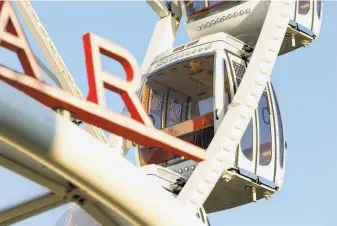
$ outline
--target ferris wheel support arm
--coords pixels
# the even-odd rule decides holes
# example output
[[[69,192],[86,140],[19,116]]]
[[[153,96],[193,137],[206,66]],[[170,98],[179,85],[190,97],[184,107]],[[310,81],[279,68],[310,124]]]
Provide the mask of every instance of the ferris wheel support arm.
[[[48,63],[51,67],[55,74],[58,81],[56,85],[60,85],[63,89],[68,91],[75,96],[84,98],[76,84],[73,78],[61,57],[57,51],[54,45],[47,32],[40,21],[38,17],[29,0],[19,0],[17,1],[13,1],[13,3],[16,7],[21,15],[25,23],[29,29],[41,50],[46,59]],[[90,125],[84,123],[89,133],[96,137],[100,140],[106,144],[107,140],[102,130],[94,126]],[[55,78],[51,78],[54,80]]]
[[[39,197],[33,200],[28,201],[11,208],[3,210],[0,213],[0,225],[12,225],[20,221],[29,217],[35,216],[49,210],[65,204],[71,201],[71,199],[70,198],[66,198],[52,194],[48,194],[41,197]]]
[[[35,56],[35,58],[37,62],[40,67],[46,74],[57,86],[58,87],[61,89],[63,88],[58,79],[55,75],[37,56]]]
[[[146,0],[146,1],[151,7],[161,18],[170,15],[170,11],[168,9],[163,3],[162,1],[158,0]]]
[[[169,16],[162,18],[156,23],[152,37],[148,48],[142,64],[141,71],[143,76],[145,74],[155,58],[159,54],[173,47],[174,42],[176,38],[176,33],[179,25],[179,21],[178,21],[173,17],[170,14]]]
[[[291,0],[275,1],[271,0],[267,15],[256,46],[246,72],[230,106],[215,135],[206,152],[206,157],[204,161],[199,164],[181,192],[178,196],[178,199],[183,202],[195,212],[202,206],[211,192],[217,182],[235,160],[235,155],[237,147],[252,117],[268,81],[270,80],[270,75],[276,60],[283,41],[290,18],[291,7],[293,3]]]
[[[148,180],[144,174],[118,153],[110,151],[108,147],[68,120],[11,86],[4,84],[4,89],[7,94],[0,99],[0,105],[2,109],[0,113],[0,141],[10,145],[27,156],[43,165],[77,187],[81,195],[114,212],[114,218],[122,219],[132,225],[171,226],[202,225],[200,220],[180,202],[158,184]]]
[[[5,157],[3,153],[2,152],[6,150],[14,152],[14,148],[1,142],[0,143],[0,148],[1,146],[0,155],[0,166],[5,167],[10,170],[25,177],[26,178],[35,182],[42,186],[43,186],[53,191],[53,193],[59,196],[64,196],[66,195],[69,188],[56,182],[53,180],[43,175],[41,175],[33,170],[28,168],[29,167],[24,166],[12,159]]]

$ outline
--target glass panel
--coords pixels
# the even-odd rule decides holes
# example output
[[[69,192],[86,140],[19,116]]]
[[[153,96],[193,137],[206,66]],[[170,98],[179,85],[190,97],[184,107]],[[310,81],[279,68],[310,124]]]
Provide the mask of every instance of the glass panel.
[[[278,129],[279,140],[278,144],[279,160],[279,161],[281,168],[283,168],[284,160],[284,142],[283,127],[282,118],[278,102],[276,94],[274,88],[271,90],[273,90],[276,106],[277,115]]]
[[[246,67],[242,64],[238,63],[234,61],[232,61],[234,69],[234,71],[236,78],[237,83],[237,87],[239,87],[240,84],[245,73]]]
[[[319,19],[321,19],[321,15],[322,1],[321,0],[317,0],[317,15]]]
[[[233,64],[236,77],[242,79],[243,75],[244,77],[245,70],[246,70],[244,65],[241,64],[234,61],[233,60]]]
[[[182,121],[183,106],[183,102],[178,100],[171,96],[169,98],[169,104],[168,117],[167,126],[171,126],[178,123]]]
[[[213,97],[210,97],[210,98],[203,100],[199,101],[198,103],[199,107],[199,111],[200,115],[203,115],[209,113],[213,111]]]
[[[241,145],[241,149],[245,157],[251,161],[253,160],[253,125],[252,120],[251,120],[244,134],[240,144]]]
[[[253,160],[253,124],[252,120],[251,120],[244,134],[240,143],[241,149],[242,152],[247,159],[251,161]],[[232,61],[236,78],[237,83],[237,87],[239,87],[240,84],[243,77],[245,73],[246,67],[242,64]]]
[[[270,111],[268,101],[267,93],[265,92],[264,92],[260,100],[258,108],[259,126],[259,135],[260,139],[259,152],[259,164],[263,166],[267,166],[271,162],[272,156],[272,143],[271,130],[270,115]]]
[[[231,96],[230,92],[231,92],[229,81],[229,77],[227,71],[226,62],[224,62],[224,80],[225,84],[224,82],[225,96],[224,95],[225,105],[224,111],[225,115],[228,109],[228,106],[231,101]]]
[[[213,0],[208,2],[208,6],[211,7],[219,4],[225,1],[221,0]]]
[[[310,0],[299,0],[298,3],[298,13],[304,15],[305,15],[309,12],[310,8]]]
[[[224,11],[228,9],[238,5],[246,1],[237,1],[217,0],[212,1],[204,0],[206,1],[200,0],[195,0],[193,1],[184,1],[184,4],[188,21],[188,22],[193,21],[207,17],[215,14],[219,12]]]
[[[192,16],[204,9],[206,8],[206,6],[205,1],[200,1],[200,0],[198,1],[185,1],[185,4],[186,12],[188,16]]]
[[[155,127],[159,129],[162,128],[162,114],[163,104],[164,94],[153,89],[152,88],[150,96],[151,104],[150,113],[150,117],[153,121],[153,123],[155,126]]]
[[[225,111],[227,111],[228,106],[231,100],[230,101],[230,96],[229,89],[230,88],[226,89],[225,96]]]
[[[208,216],[207,218],[207,222],[208,226],[211,226]]]

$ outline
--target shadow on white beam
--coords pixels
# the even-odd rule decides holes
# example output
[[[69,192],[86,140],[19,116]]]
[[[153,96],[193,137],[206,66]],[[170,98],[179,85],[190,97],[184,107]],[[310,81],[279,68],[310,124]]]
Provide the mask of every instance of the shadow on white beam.
[[[151,181],[121,155],[113,151],[73,123],[68,121],[24,94],[2,82],[1,87],[6,95],[2,96],[0,100],[1,109],[0,114],[0,140],[14,147],[36,161],[55,172],[79,188],[84,197],[88,197],[97,203],[113,212],[113,221],[122,226],[126,220],[130,225],[154,225],[169,226],[202,225],[198,218],[180,202],[156,183]]]

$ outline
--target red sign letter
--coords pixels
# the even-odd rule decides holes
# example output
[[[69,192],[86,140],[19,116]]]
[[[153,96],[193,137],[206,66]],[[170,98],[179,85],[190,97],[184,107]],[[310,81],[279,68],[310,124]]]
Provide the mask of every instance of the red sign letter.
[[[120,94],[124,102],[130,113],[132,118],[149,126],[153,127],[153,125],[143,108],[136,93],[140,86],[141,81],[141,77],[136,60],[134,58],[127,50],[115,44],[92,33],[89,33],[83,36],[84,46],[86,59],[87,73],[89,85],[89,91],[88,100],[101,105],[106,105],[104,90],[106,88],[112,91]],[[110,75],[102,70],[101,66],[100,55],[101,53],[121,63],[126,73],[126,81],[112,75]]]
[[[1,1],[0,4],[0,45],[16,53],[17,53],[19,59],[21,63],[25,73],[26,74],[39,80],[44,81],[38,65],[28,43],[21,27],[18,19],[11,5],[8,1]]]

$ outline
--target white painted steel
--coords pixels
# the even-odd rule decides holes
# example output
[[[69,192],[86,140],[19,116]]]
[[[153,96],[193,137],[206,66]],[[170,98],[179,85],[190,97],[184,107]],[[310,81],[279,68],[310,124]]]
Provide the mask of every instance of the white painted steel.
[[[296,9],[296,13],[295,11],[296,17],[296,22],[301,25],[305,27],[310,30],[312,29],[313,16],[314,6],[314,2],[317,2],[313,0],[308,0],[308,4],[310,4],[310,7],[308,11],[305,15],[299,13],[300,3],[301,2],[306,2],[304,1],[296,1],[297,7],[295,7]]]
[[[145,75],[151,64],[158,55],[163,52],[173,47],[176,35],[176,32],[178,28],[178,21],[170,15],[160,19],[158,22],[157,22],[148,48],[142,64],[141,71],[142,75]],[[131,146],[131,142],[127,141],[121,137],[114,135],[116,134],[111,134],[108,139],[108,145],[114,147],[118,147],[118,148],[124,156],[127,154]],[[126,109],[123,110],[126,112]]]
[[[159,225],[166,226],[179,225],[183,226],[190,225],[202,225],[195,215],[191,212],[179,201],[157,184],[148,180],[145,175],[118,153],[110,151],[108,147],[71,122],[17,90],[4,83],[4,89],[7,94],[0,99],[0,104],[2,111],[0,111],[0,140],[14,147],[60,175],[79,188],[82,193],[121,217],[132,225]],[[23,101],[26,105],[18,104]]]
[[[170,15],[170,11],[167,8],[163,3],[163,1],[159,0],[146,0],[146,1],[151,7],[161,18]]]
[[[206,152],[206,159],[198,165],[195,171],[189,179],[182,191],[177,197],[196,212],[199,207],[202,206],[223,173],[229,166],[234,165],[236,148],[254,113],[266,85],[270,78],[270,75],[279,52],[289,22],[291,10],[290,11],[291,0],[285,1],[271,1],[265,21],[258,41],[245,75],[235,96],[219,128]]]
[[[41,50],[47,61],[50,66],[54,72],[62,88],[69,92],[75,96],[83,98],[83,96],[81,92],[77,86],[73,78],[61,57],[57,51],[55,46],[52,41],[39,19],[29,0],[19,0],[17,1],[13,1],[13,3],[16,7],[21,15],[25,23],[29,29]],[[102,130],[94,126],[90,125],[84,123],[89,133],[96,137],[101,141],[105,143],[108,142]]]
[[[255,113],[252,119],[252,133],[251,137],[252,141],[252,160],[248,159],[244,154],[242,151],[242,148],[240,144],[239,149],[239,150],[237,154],[237,161],[236,159],[238,169],[239,168],[245,170],[251,173],[255,174],[256,164],[257,158],[256,153],[257,151],[256,146],[256,142],[258,137],[257,134],[256,121]],[[234,62],[245,67],[246,70],[246,64],[244,60],[237,56],[232,54],[228,54],[230,63],[232,68],[234,69]],[[236,85],[237,87],[237,80],[235,72],[233,71]],[[248,127],[245,131],[247,132]]]
[[[70,201],[70,200],[60,196],[58,196],[54,194],[48,194],[46,195],[26,202],[2,211],[0,213],[0,225],[11,225],[19,221],[24,219],[41,213],[64,204]]]
[[[55,84],[58,88],[62,89],[62,85],[60,83],[58,79],[55,75],[37,56],[35,56],[35,58],[37,62],[40,67],[46,74]]]
[[[28,179],[29,179],[53,191],[53,193],[59,196],[66,196],[68,189],[69,191],[69,187],[65,186],[50,178],[21,164],[14,159],[8,158],[4,152],[5,150],[10,151],[14,151],[15,149],[9,145],[4,143],[0,141],[0,165],[21,175]]]
[[[266,14],[269,5],[269,1],[249,0],[235,6],[194,21],[190,21],[186,23],[186,26],[188,33],[192,40],[196,40],[202,37],[212,34],[220,32],[224,32],[239,39],[249,45],[254,46],[259,36]],[[187,20],[186,10],[183,10],[185,20]]]

